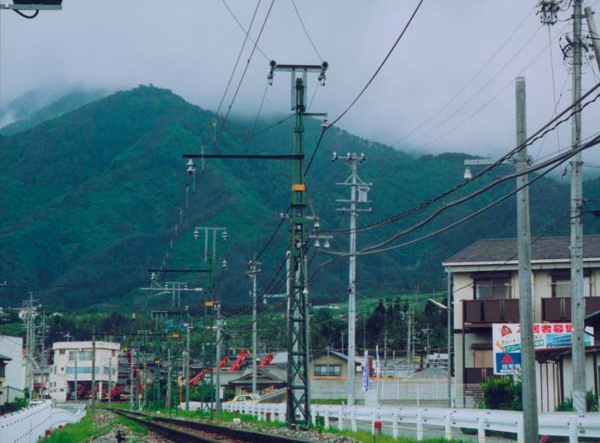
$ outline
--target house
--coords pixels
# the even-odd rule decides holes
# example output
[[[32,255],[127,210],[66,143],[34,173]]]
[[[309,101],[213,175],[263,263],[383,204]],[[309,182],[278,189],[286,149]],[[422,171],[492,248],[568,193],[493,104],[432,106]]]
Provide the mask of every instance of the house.
[[[3,388],[5,379],[6,370],[6,366],[10,360],[12,359],[4,355],[0,354],[0,392],[4,393],[3,392]],[[6,402],[3,395],[0,399],[0,406],[4,404]]]
[[[49,393],[52,398],[61,401],[73,398],[78,397],[90,396],[92,391],[92,379],[95,378],[97,398],[101,398],[102,394],[110,391],[109,385],[113,386],[117,383],[120,345],[116,343],[100,341],[75,341],[71,342],[57,342],[53,344],[54,362],[51,367]],[[96,364],[91,366],[94,359]]]
[[[0,353],[6,357],[3,377],[4,379],[0,393],[0,405],[13,401],[18,397],[24,397],[25,379],[25,375],[23,353],[23,339],[19,337],[0,335]]]
[[[286,374],[279,371],[276,373],[263,367],[257,367],[256,380],[257,391],[255,394],[265,395],[263,394],[280,389],[287,385],[286,378]],[[251,368],[246,370],[242,376],[236,379],[229,381],[228,386],[234,390],[236,395],[248,393],[253,393],[252,388],[253,372]]]
[[[494,356],[495,343],[492,337],[493,325],[503,325],[508,333],[519,321],[519,294],[517,248],[516,239],[495,239],[478,241],[445,261],[443,265],[452,279],[454,338],[454,361],[456,388],[456,397],[469,407],[480,394],[480,382],[494,375],[494,368],[498,369]],[[531,249],[532,289],[534,320],[538,332],[551,331],[565,332],[569,330],[571,317],[569,237],[544,237],[532,240]],[[536,349],[536,370],[539,411],[554,411],[557,404],[571,395],[572,386],[570,349],[568,343],[566,347]],[[584,241],[584,262],[586,325],[600,332],[597,326],[600,308],[600,236],[585,236]],[[587,387],[598,397],[600,372],[599,359],[600,349],[590,342],[586,349],[586,369]]]

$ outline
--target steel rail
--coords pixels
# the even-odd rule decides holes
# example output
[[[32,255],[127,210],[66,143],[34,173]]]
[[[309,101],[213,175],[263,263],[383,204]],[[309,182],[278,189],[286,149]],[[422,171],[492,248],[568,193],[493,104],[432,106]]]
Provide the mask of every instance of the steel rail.
[[[218,442],[223,443],[223,437],[233,441],[252,443],[310,443],[310,440],[301,439],[275,434],[263,433],[210,424],[207,423],[155,416],[144,413],[111,409],[111,411],[128,418],[169,439],[176,441],[183,441],[180,439],[186,439],[191,442],[212,443]],[[220,436],[220,440],[202,436],[171,427],[171,425]]]

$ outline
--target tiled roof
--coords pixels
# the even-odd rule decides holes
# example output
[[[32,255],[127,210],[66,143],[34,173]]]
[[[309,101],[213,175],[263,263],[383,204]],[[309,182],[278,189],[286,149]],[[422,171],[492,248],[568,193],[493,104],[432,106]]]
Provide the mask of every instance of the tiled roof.
[[[517,243],[515,238],[510,239],[497,239],[479,240],[448,259],[444,263],[450,265],[454,263],[483,262],[492,261],[509,261],[517,259]],[[532,260],[549,260],[570,259],[570,237],[541,237],[532,239],[531,250]],[[584,258],[600,258],[600,236],[585,236],[583,242],[584,248]]]

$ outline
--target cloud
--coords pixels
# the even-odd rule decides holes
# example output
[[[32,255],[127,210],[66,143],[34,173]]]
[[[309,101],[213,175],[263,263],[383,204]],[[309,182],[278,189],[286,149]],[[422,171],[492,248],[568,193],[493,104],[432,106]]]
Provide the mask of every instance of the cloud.
[[[561,110],[570,102],[569,64],[563,62],[558,38],[570,30],[570,22],[560,23],[549,29],[541,25],[535,13],[535,2],[482,0],[446,0],[424,3],[412,25],[367,92],[338,124],[356,135],[421,152],[462,151],[482,155],[498,155],[514,146],[514,79],[523,74],[527,79],[528,124],[530,132],[552,118],[555,95]],[[105,88],[128,88],[144,82],[168,88],[199,105],[216,112],[245,36],[220,0],[65,0],[61,12],[43,12],[34,20],[24,20],[9,11],[1,11],[0,101],[4,102],[31,89],[79,84]],[[314,95],[313,111],[328,112],[331,120],[342,113],[367,82],[396,39],[418,1],[365,0],[295,0],[303,21],[319,53],[330,63],[326,85]],[[255,115],[264,95],[270,58],[282,63],[320,63],[319,56],[314,52],[290,1],[275,1],[258,47],[252,58],[232,110],[236,113]],[[290,111],[289,77],[279,72],[266,94],[264,112],[283,114]],[[560,133],[531,148],[534,158],[545,156],[569,144],[570,130],[566,124]],[[245,0],[226,1],[244,27],[249,25],[257,3]],[[222,111],[230,104],[253,45],[248,42]],[[584,113],[584,136],[593,133],[599,112],[591,108]],[[271,2],[262,1],[251,34],[255,39]],[[584,89],[596,82],[595,60],[586,60]],[[316,86],[316,79],[310,79],[308,95],[312,99]],[[585,154],[594,160],[599,155]]]

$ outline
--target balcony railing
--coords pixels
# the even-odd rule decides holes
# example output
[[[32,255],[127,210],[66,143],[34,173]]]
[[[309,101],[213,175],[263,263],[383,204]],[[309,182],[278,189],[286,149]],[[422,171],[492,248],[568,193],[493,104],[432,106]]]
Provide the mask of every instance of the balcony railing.
[[[491,300],[464,300],[463,309],[463,321],[470,324],[477,325],[496,323],[519,323],[519,299],[493,299]]]
[[[542,298],[542,322],[571,322],[571,298]],[[586,304],[585,314],[587,315],[600,310],[600,297],[585,297],[585,306]]]

